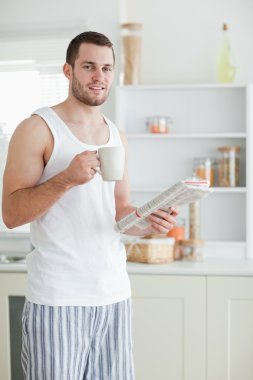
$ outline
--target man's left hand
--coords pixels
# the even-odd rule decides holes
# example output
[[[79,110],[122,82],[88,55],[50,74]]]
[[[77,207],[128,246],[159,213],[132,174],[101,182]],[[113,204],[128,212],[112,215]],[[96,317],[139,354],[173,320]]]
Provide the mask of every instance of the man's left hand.
[[[159,209],[157,210],[153,213],[148,216],[147,219],[152,225],[151,227],[154,233],[160,233],[164,234],[169,232],[174,226],[176,223],[176,216],[177,216],[179,212],[177,208],[175,207],[171,207],[166,211]]]

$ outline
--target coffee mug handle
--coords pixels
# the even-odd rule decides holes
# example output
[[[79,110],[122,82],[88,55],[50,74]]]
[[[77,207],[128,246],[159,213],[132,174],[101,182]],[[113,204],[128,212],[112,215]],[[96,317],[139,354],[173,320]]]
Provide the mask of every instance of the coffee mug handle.
[[[102,173],[99,167],[95,167],[97,168],[94,168],[98,174],[100,174],[102,177]],[[100,162],[99,154],[99,151],[97,151],[97,157]]]
[[[96,172],[102,176],[102,173],[99,167],[95,167],[97,168],[94,168]]]

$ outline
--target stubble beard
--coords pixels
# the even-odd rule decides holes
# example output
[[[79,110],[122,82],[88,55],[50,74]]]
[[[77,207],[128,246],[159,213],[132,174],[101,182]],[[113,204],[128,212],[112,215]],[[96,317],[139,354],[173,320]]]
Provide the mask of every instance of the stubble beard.
[[[109,90],[106,92],[105,92],[103,96],[99,98],[92,98],[84,89],[82,85],[78,79],[73,74],[72,89],[72,95],[78,100],[84,104],[90,106],[97,106],[101,105],[105,102],[109,95]]]

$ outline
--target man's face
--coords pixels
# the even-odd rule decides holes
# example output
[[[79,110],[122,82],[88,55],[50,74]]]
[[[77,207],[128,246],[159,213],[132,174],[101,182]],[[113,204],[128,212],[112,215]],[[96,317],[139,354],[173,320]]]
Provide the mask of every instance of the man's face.
[[[84,43],[80,46],[79,51],[72,73],[73,73],[71,87],[73,96],[81,102],[90,106],[98,106],[104,103],[109,94],[113,79],[114,69],[114,65],[112,49],[106,46],[99,46],[87,43]]]

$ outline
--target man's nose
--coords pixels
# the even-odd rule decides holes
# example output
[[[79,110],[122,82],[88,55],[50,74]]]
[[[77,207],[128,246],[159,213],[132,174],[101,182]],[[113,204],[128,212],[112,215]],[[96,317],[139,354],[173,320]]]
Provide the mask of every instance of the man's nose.
[[[103,77],[103,73],[102,69],[96,69],[93,73],[93,79],[97,80],[101,80]]]

